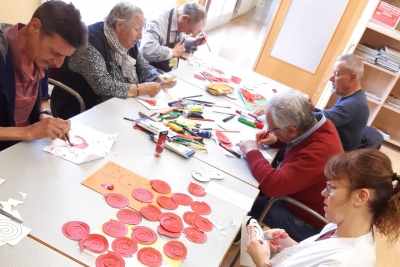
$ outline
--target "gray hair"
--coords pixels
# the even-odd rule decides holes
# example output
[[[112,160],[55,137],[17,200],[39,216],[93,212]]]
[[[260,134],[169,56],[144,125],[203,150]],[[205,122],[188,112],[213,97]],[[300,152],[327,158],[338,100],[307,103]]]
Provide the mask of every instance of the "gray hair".
[[[112,9],[108,15],[105,19],[107,23],[111,28],[115,29],[116,27],[117,22],[122,22],[125,26],[130,26],[134,18],[139,14],[143,15],[144,14],[142,9],[136,5],[132,3],[126,2],[118,2]]]
[[[183,14],[185,14],[189,16],[189,23],[196,23],[202,20],[205,20],[206,18],[206,12],[205,7],[196,3],[187,3],[182,7],[183,9]]]
[[[361,80],[363,76],[364,70],[364,64],[362,60],[359,56],[352,54],[344,54],[346,55],[342,55],[337,58],[336,62],[342,62],[342,61],[346,63],[346,68],[348,71],[356,73],[358,80]]]
[[[306,131],[314,124],[315,118],[312,112],[307,96],[299,91],[292,89],[288,89],[274,95],[270,98],[269,97],[266,106],[266,113],[270,113],[272,117],[274,123],[278,128],[283,129],[287,127],[292,126],[296,128],[301,133]]]

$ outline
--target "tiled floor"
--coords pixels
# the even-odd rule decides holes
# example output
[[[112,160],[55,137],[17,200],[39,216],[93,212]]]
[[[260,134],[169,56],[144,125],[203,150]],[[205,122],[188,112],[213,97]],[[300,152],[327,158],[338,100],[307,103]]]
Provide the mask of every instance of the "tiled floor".
[[[271,18],[277,0],[260,0],[260,4],[255,8],[246,14],[233,20],[229,23],[207,32],[208,40],[212,53],[227,59],[248,69],[252,69],[265,36],[265,33]],[[391,267],[400,266],[400,241],[390,248],[385,243],[385,239],[381,237],[376,237],[377,253],[377,267]],[[394,170],[400,174],[400,148],[384,144],[381,150],[391,158]],[[221,266],[226,267],[230,265],[240,246],[232,246]],[[202,46],[199,51],[204,52],[208,48]]]

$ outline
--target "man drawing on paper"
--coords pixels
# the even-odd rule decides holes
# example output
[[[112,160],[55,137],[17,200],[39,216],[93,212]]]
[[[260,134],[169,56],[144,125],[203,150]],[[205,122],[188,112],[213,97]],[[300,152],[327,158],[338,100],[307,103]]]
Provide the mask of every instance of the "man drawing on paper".
[[[70,122],[52,117],[49,103],[47,66],[61,67],[65,57],[73,54],[75,50],[86,45],[87,41],[87,28],[81,20],[80,12],[71,4],[60,1],[50,1],[44,3],[35,11],[28,25],[17,24],[0,31],[0,151],[12,145],[21,140],[34,140],[49,137],[53,139],[58,138],[63,138],[70,129]]]
[[[262,193],[257,199],[250,212],[251,216],[258,218],[271,197],[289,196],[324,216],[324,200],[320,193],[326,186],[326,178],[324,174],[324,167],[327,161],[332,155],[344,152],[336,129],[332,123],[322,114],[313,115],[307,97],[299,91],[290,89],[274,95],[269,99],[265,109],[268,131],[263,130],[256,135],[257,142],[253,140],[241,141],[238,145],[246,155],[251,171],[256,180],[260,183],[259,187]],[[302,240],[316,234],[323,228],[324,224],[315,217],[291,204],[285,202],[277,201],[272,206],[263,221],[272,228],[281,228],[286,230],[291,237],[297,240]],[[284,149],[284,155],[280,166],[273,167],[263,156],[257,147],[262,144]]]

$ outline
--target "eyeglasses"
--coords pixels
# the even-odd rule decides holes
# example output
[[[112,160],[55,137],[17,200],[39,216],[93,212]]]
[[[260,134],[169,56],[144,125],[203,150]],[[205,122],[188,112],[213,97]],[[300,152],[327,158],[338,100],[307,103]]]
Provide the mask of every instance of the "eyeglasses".
[[[267,129],[267,132],[270,133],[271,133],[276,130],[280,129],[281,128],[277,127],[272,129]]]
[[[330,195],[330,194],[332,191],[332,186],[330,181],[327,181],[326,184],[326,190],[328,195]],[[347,188],[349,187],[338,185],[333,186],[336,188],[337,187]]]

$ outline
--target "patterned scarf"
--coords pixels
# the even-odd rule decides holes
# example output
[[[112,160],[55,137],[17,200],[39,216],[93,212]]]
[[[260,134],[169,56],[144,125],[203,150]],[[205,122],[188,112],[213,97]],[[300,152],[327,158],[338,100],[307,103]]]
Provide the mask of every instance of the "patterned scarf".
[[[118,64],[122,69],[123,76],[127,78],[130,83],[135,83],[136,79],[134,79],[134,73],[136,72],[135,63],[136,65],[136,60],[127,54],[129,49],[125,48],[121,45],[115,32],[112,28],[111,29],[107,23],[108,22],[104,22],[104,33],[108,41],[111,43],[115,50],[115,58]]]

